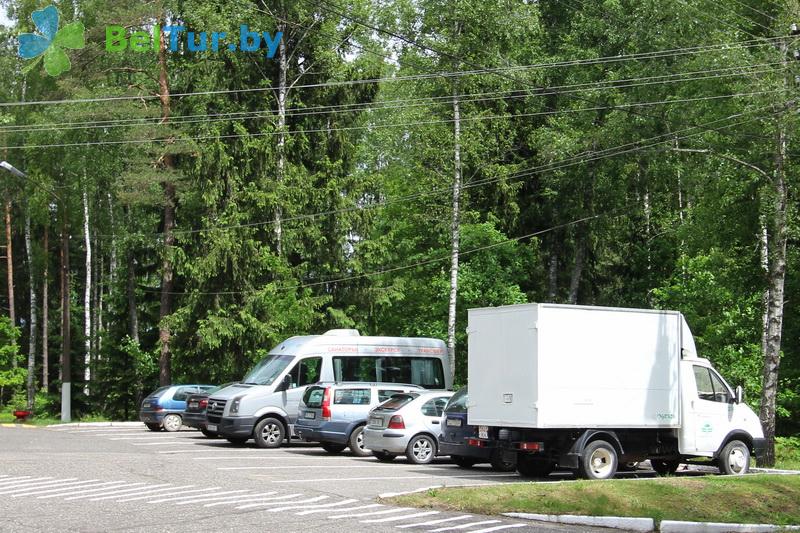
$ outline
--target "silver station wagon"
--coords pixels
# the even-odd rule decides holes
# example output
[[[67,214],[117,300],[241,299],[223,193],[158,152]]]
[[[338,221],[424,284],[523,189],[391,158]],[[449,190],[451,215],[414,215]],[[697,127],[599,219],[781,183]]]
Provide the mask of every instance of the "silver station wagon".
[[[363,445],[363,430],[367,422],[369,411],[395,395],[412,391],[425,391],[421,386],[393,383],[336,383],[328,384],[320,383],[307,388],[300,405],[299,414],[295,424],[295,432],[301,438],[310,442],[320,442],[324,450],[330,453],[339,453],[349,446],[355,456],[367,456],[371,453]]]

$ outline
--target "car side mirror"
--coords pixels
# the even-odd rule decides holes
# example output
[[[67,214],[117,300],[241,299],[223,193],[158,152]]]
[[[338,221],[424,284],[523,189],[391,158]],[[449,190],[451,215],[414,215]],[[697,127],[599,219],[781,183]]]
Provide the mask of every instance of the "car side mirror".
[[[739,404],[743,403],[744,399],[744,393],[743,389],[741,385],[740,385],[736,387],[735,392],[735,400],[737,404]]]
[[[277,392],[282,392],[287,390],[291,388],[292,384],[292,379],[290,374],[287,374],[283,379],[281,383],[277,389]]]

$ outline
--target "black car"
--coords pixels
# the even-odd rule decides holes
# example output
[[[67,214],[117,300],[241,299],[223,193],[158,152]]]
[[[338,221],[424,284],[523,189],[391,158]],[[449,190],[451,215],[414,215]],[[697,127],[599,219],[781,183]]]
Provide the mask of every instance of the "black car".
[[[451,397],[444,410],[443,422],[439,439],[439,455],[450,455],[454,463],[463,468],[468,468],[479,463],[490,463],[494,470],[506,472],[513,471],[516,466],[512,463],[503,461],[500,450],[490,447],[486,447],[487,441],[478,441],[478,426],[467,425],[467,388],[462,388]],[[481,442],[482,446],[469,445],[470,440]]]
[[[186,401],[186,408],[183,414],[183,424],[189,427],[198,429],[207,437],[212,438],[216,438],[218,434],[207,429],[207,423],[206,412],[209,396],[215,392],[232,384],[227,383],[204,392],[193,394],[188,397]]]

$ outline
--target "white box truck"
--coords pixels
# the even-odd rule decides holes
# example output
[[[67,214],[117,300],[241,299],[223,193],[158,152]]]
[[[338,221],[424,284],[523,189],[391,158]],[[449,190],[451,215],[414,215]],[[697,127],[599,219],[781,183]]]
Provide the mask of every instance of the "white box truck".
[[[469,381],[468,424],[479,426],[479,438],[469,440],[469,445],[500,448],[506,460],[516,461],[518,473],[525,476],[546,476],[556,467],[571,469],[584,478],[599,479],[614,477],[619,464],[649,460],[658,474],[671,473],[690,458],[711,458],[725,474],[746,474],[751,454],[762,454],[764,447],[763,432],[757,415],[742,401],[742,388],[732,389],[705,358],[698,358],[692,333],[680,312],[548,304],[526,304],[468,310],[468,373]]]

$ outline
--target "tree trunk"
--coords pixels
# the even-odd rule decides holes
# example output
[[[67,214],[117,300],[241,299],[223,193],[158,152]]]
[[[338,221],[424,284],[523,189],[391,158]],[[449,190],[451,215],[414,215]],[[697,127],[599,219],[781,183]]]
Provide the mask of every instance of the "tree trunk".
[[[69,253],[68,214],[68,209],[65,203],[62,208],[61,233],[61,270],[60,274],[61,290],[61,336],[62,340],[61,371],[62,388],[61,393],[61,422],[69,422],[71,418],[71,359],[70,346],[71,342],[70,309]]]
[[[173,231],[175,224],[176,192],[175,186],[169,175],[163,183],[164,197],[164,247],[162,265],[162,274],[159,319],[159,336],[160,346],[159,369],[159,382],[161,386],[169,385],[171,381],[171,352],[170,347],[171,333],[166,318],[171,314],[173,285],[174,281],[174,267],[172,263],[171,250],[174,245],[175,239]],[[167,44],[165,35],[162,31],[160,39],[159,59],[159,94],[161,106],[161,124],[168,123],[170,115],[170,97],[166,53]],[[172,154],[163,154],[163,164],[168,174],[174,170],[175,166]]]
[[[92,312],[91,299],[92,277],[92,248],[91,239],[89,231],[89,212],[88,197],[85,182],[82,194],[83,216],[84,244],[85,248],[85,279],[84,302],[84,380],[83,394],[88,395],[91,379],[92,349]]]
[[[551,240],[548,262],[548,302],[555,303],[556,301],[558,289],[558,250],[557,237],[553,237]]]
[[[760,242],[759,251],[760,249],[760,261],[761,267],[764,273],[765,279],[769,279],[769,234],[766,216],[762,214],[759,218],[759,233],[758,237]],[[766,357],[767,349],[769,318],[770,290],[768,285],[762,293],[762,334],[761,339],[762,351],[761,349],[762,357]]]
[[[109,192],[107,195],[109,214],[110,232],[110,262],[109,267],[110,287],[114,286],[116,280],[117,260],[117,252],[115,234],[114,212],[111,193]]]
[[[129,252],[128,255],[127,278],[127,292],[129,323],[129,337],[139,346],[138,323],[138,318],[135,293],[135,260],[133,252]]]
[[[459,96],[457,87],[454,87],[453,94],[454,146],[454,171],[451,230],[451,257],[450,280],[450,290],[448,310],[448,325],[447,329],[448,335],[447,343],[451,377],[454,381],[456,368],[456,338],[455,340],[458,285],[459,258],[460,246],[460,201],[462,182],[462,171],[460,137],[461,133]]]
[[[30,329],[29,340],[27,387],[27,409],[32,410],[34,405],[35,391],[35,381],[34,377],[36,356],[37,325],[38,319],[37,300],[37,296],[35,288],[35,278],[31,245],[31,230],[30,207],[26,211],[24,232],[29,278],[30,308],[30,318],[29,325]]]
[[[9,310],[9,315],[13,326],[16,326],[14,290],[13,271],[13,257],[12,242],[11,219],[11,203],[9,199],[6,199],[5,206],[6,249],[7,271],[8,294]],[[12,358],[12,365],[15,369],[18,364],[16,358]]]
[[[278,257],[282,255],[283,248],[282,233],[282,223],[281,190],[285,177],[286,156],[285,151],[286,100],[287,96],[287,73],[288,67],[285,40],[281,38],[278,51],[279,56],[278,67],[279,65],[278,79],[277,104],[277,163],[276,188],[278,192],[275,209],[274,230],[276,242],[276,250]],[[278,23],[277,31],[284,32],[286,26],[282,23]]]
[[[585,230],[581,223],[577,229],[575,257],[573,267],[571,274],[568,301],[569,304],[576,304],[578,300],[579,288],[583,270],[586,247],[586,239]]]
[[[48,393],[49,383],[49,321],[49,304],[48,300],[49,270],[49,256],[48,252],[49,242],[49,224],[46,224],[44,229],[43,252],[43,282],[42,311],[42,390]]]

